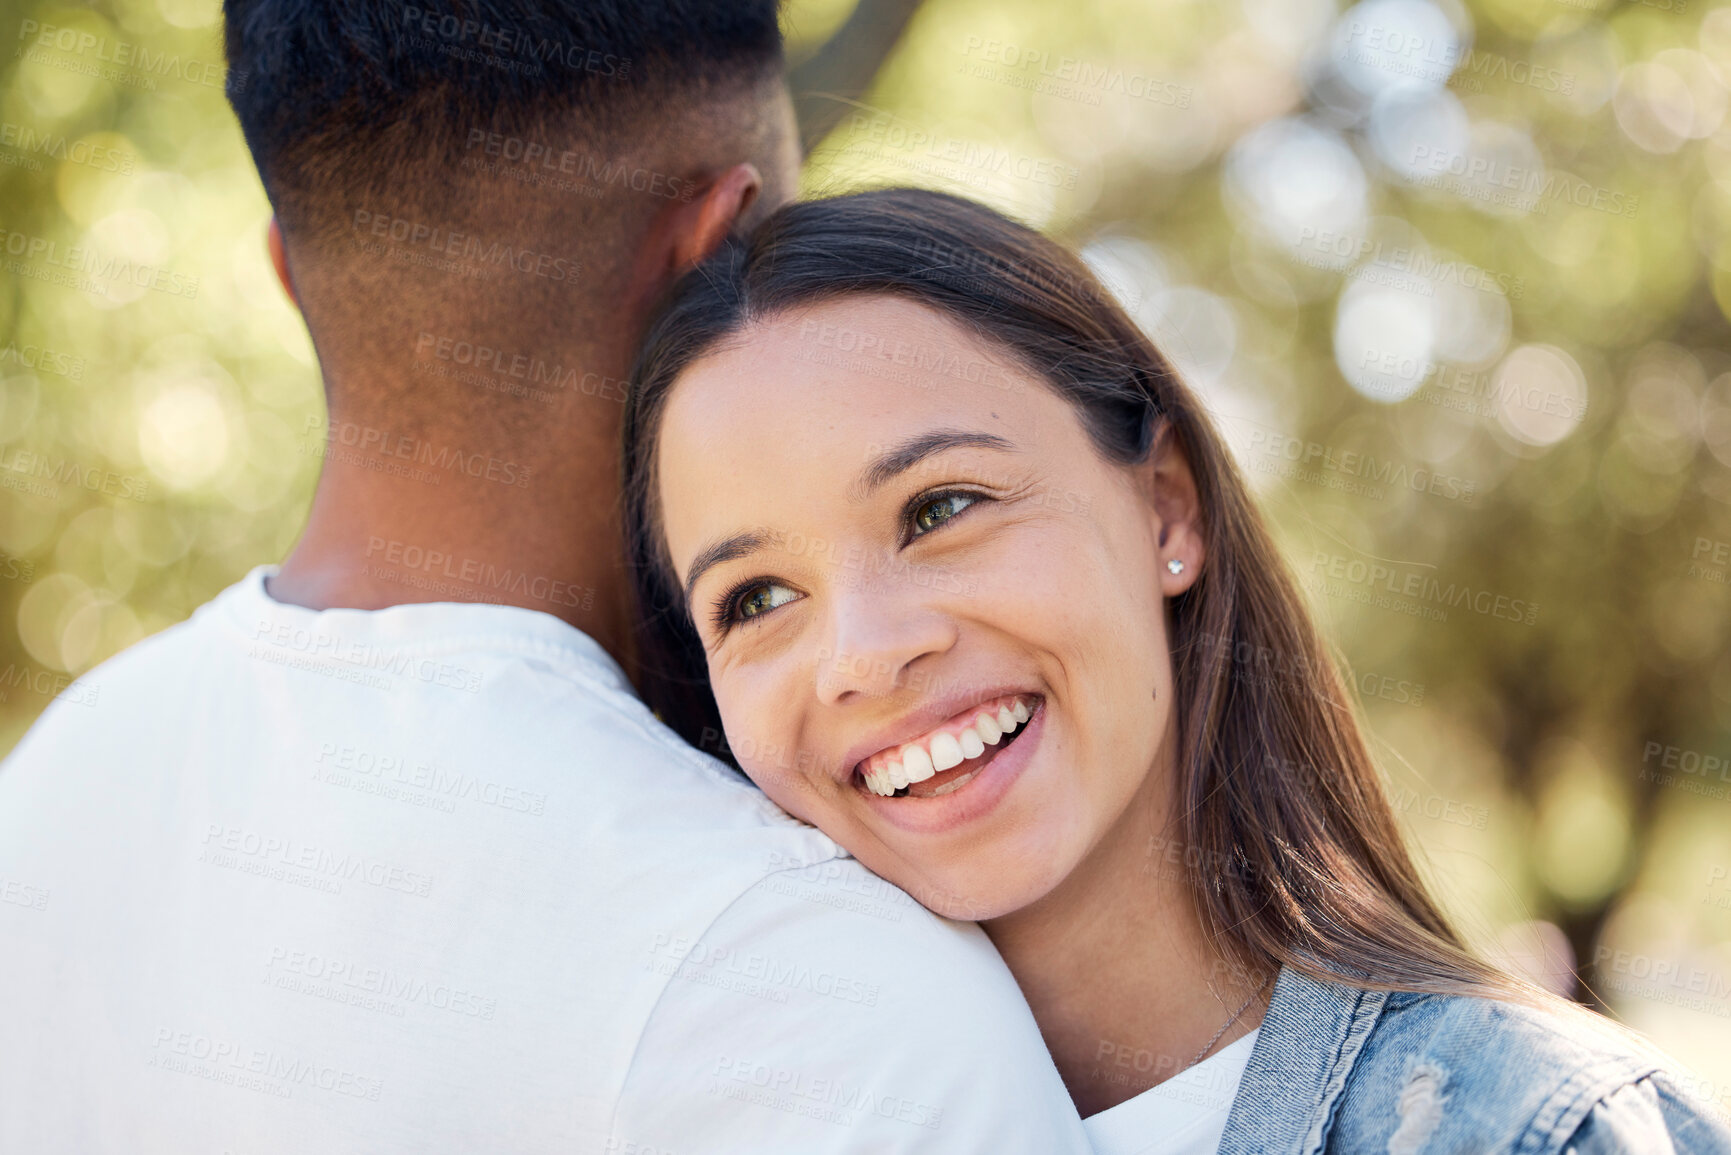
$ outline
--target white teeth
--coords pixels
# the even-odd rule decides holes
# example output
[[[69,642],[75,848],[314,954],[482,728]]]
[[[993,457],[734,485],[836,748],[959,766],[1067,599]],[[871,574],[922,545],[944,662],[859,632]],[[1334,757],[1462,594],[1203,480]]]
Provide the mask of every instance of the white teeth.
[[[919,782],[933,776],[935,772],[933,759],[924,748],[916,745],[908,745],[901,750],[907,783]]]
[[[931,797],[943,795],[958,789],[972,779],[979,771],[975,771],[961,777],[954,781],[945,784],[933,790]]]
[[[968,727],[955,734],[940,732],[929,741],[929,748],[915,743],[902,747],[894,758],[887,759],[876,771],[867,771],[862,775],[869,790],[883,797],[982,755],[987,745],[996,745],[1031,718],[1031,710],[1020,698],[992,713],[978,712]],[[935,791],[933,796],[950,792],[974,777],[970,774]]]

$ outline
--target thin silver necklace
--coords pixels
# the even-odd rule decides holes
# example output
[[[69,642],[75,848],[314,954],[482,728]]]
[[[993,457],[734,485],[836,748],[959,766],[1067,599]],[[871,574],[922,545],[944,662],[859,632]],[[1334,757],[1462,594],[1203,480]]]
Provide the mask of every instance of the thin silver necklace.
[[[1191,1061],[1181,1070],[1187,1070],[1201,1061],[1210,1051],[1231,1026],[1238,1021],[1249,1008],[1260,996],[1268,984],[1266,978],[1246,1001],[1229,1017]]]

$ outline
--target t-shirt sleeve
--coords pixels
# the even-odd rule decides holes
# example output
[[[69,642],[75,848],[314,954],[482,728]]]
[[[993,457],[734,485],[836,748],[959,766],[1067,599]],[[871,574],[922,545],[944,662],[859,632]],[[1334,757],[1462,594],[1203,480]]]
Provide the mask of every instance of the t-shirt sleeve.
[[[1081,1124],[1014,980],[979,927],[938,918],[849,858],[771,874],[735,901],[696,942],[658,935],[644,962],[667,980],[627,1074],[607,1151],[621,1155],[915,1152],[991,1151],[996,1155],[1059,1155],[1090,1150]]]

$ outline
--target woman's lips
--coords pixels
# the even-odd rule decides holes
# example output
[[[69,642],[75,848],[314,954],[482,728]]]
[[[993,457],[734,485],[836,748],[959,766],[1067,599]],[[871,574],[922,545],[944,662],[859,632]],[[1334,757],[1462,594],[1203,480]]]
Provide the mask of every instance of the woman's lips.
[[[886,798],[907,787],[914,796],[927,797],[953,790],[961,780],[991,760],[990,752],[1024,726],[1040,703],[1037,695],[1007,694],[978,704],[957,714],[913,740],[880,751],[860,763],[856,770],[867,791]]]
[[[1000,744],[992,757],[975,760],[926,781],[937,784],[933,793],[924,796],[909,794],[886,797],[867,790],[861,782],[857,787],[868,805],[884,822],[914,834],[935,834],[954,829],[991,812],[1033,758],[1040,745],[1047,715],[1044,699],[1026,695],[1032,703],[1029,720],[1021,725],[1013,742]]]

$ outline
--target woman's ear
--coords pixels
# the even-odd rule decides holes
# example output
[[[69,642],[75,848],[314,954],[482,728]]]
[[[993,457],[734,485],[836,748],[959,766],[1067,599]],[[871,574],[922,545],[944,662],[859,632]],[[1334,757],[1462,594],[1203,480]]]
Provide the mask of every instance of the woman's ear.
[[[1141,479],[1153,519],[1162,596],[1171,597],[1188,590],[1200,576],[1207,554],[1201,519],[1201,504],[1189,462],[1170,421],[1162,419],[1156,429],[1148,459],[1140,466]]]

